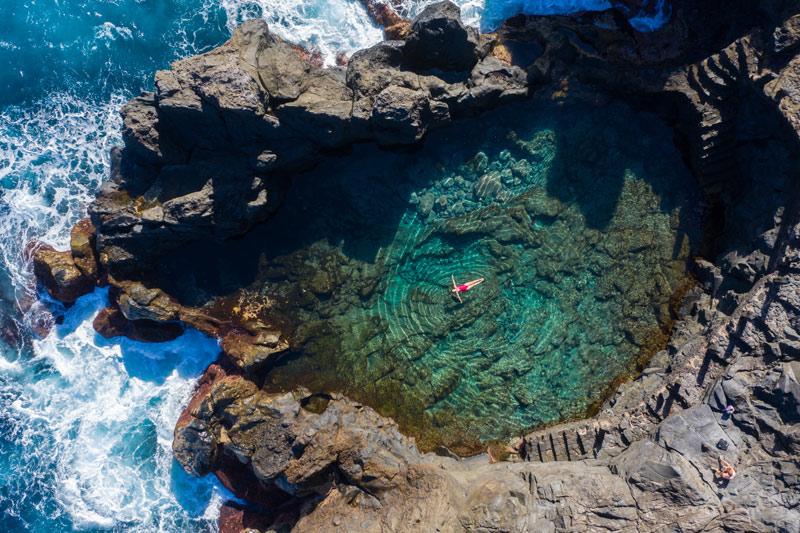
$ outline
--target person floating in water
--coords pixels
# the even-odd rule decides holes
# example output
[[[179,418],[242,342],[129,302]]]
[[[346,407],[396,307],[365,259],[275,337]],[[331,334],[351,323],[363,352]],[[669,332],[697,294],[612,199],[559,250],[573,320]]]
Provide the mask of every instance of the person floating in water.
[[[453,285],[453,289],[450,291],[453,293],[460,303],[464,303],[459,293],[465,293],[485,280],[485,278],[481,278],[467,282],[463,284],[458,284],[455,280],[454,276],[451,275]]]

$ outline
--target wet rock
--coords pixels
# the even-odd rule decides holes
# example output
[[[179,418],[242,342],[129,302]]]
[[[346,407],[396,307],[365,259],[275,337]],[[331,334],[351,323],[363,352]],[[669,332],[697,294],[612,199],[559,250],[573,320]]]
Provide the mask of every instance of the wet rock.
[[[396,39],[404,39],[410,32],[410,22],[399,15],[392,7],[389,3],[378,0],[362,0],[362,3],[365,7],[369,15],[376,24],[384,28],[384,35],[387,40]]]
[[[223,349],[236,365],[248,372],[252,372],[265,363],[274,360],[289,348],[287,340],[282,337],[280,331],[262,327],[254,333],[238,330],[228,333],[223,337],[222,344]]]
[[[448,71],[463,71],[471,69],[478,60],[478,35],[476,29],[462,25],[460,7],[449,1],[442,1],[427,6],[414,20],[411,27],[411,34],[407,37],[404,51],[406,58],[411,64],[425,68],[436,68]]]
[[[233,502],[226,502],[220,509],[217,523],[220,533],[266,533],[280,531],[289,531],[298,519],[299,510],[294,508],[273,510],[269,512],[259,509],[247,508]]]
[[[119,287],[123,290],[118,298],[117,303],[121,312],[128,321],[147,321],[161,323],[170,322],[179,320],[181,306],[161,290],[148,288],[144,284],[136,282],[126,282]]]
[[[473,193],[478,200],[491,200],[497,197],[499,193],[503,190],[503,186],[501,182],[499,174],[495,172],[491,172],[483,175],[475,184]]]
[[[528,92],[527,74],[521,68],[505,64],[494,56],[488,56],[479,62],[473,69],[470,76],[469,102],[471,106],[483,106],[485,102],[504,101],[527,96]]]
[[[176,458],[188,473],[200,476],[205,475],[213,468],[217,457],[217,448],[209,429],[208,425],[203,419],[196,416],[197,411],[210,394],[216,385],[228,376],[228,370],[222,365],[212,364],[204,373],[200,380],[193,396],[176,423],[175,432],[176,437],[173,442],[173,452]]]
[[[98,262],[95,250],[96,246],[96,230],[89,219],[82,219],[71,230],[70,248],[73,260],[76,266],[86,278],[98,279],[99,275],[98,268]]]
[[[59,252],[48,245],[42,245],[34,253],[33,261],[34,265],[34,273],[39,281],[53,298],[67,304],[72,304],[81,296],[90,293],[94,289],[96,282],[95,278],[86,276],[76,264],[70,251]]]
[[[93,329],[106,339],[122,336],[141,342],[167,342],[173,340],[182,335],[184,330],[183,326],[177,323],[160,323],[147,320],[138,320],[134,321],[128,320],[122,312],[116,307],[108,307],[100,311],[93,321]]]
[[[422,215],[426,216],[430,214],[434,206],[435,198],[431,192],[427,192],[420,197],[419,202],[419,210]]]

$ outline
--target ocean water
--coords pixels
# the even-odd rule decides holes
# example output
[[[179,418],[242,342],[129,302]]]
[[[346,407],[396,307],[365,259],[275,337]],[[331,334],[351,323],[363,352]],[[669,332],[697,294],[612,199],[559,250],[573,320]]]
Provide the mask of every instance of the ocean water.
[[[26,249],[32,239],[65,248],[70,226],[84,214],[86,206],[108,169],[108,148],[120,144],[118,108],[129,98],[152,87],[153,73],[178,58],[208,50],[224,41],[238,22],[255,16],[267,19],[274,30],[295,41],[319,49],[329,63],[339,51],[348,52],[379,41],[381,34],[356,1],[344,0],[6,0],[0,3],[0,531],[212,531],[219,503],[229,495],[211,479],[197,480],[186,477],[170,457],[171,429],[200,372],[219,355],[218,343],[192,332],[166,345],[145,345],[128,341],[108,342],[95,336],[90,322],[107,297],[102,290],[84,298],[68,311],[45,299],[38,302]],[[468,21],[488,29],[512,11],[548,12],[599,7],[600,1],[503,2],[488,0],[458,0]],[[411,16],[427,4],[423,1],[405,0],[400,9]],[[47,324],[54,327],[41,339],[32,332]]]

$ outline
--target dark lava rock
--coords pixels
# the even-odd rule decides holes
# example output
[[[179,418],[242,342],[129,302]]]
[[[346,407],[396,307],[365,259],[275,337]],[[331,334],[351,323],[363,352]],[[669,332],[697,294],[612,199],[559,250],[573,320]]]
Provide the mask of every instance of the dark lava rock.
[[[478,60],[478,34],[475,29],[464,25],[461,20],[460,8],[449,0],[428,5],[413,21],[411,34],[407,37],[405,49],[406,58],[412,65],[424,68],[436,68],[447,71],[466,71],[471,69]]]
[[[426,131],[428,119],[431,113],[427,96],[423,91],[408,89],[400,87],[389,86],[376,96],[372,114],[372,122],[374,126],[378,143],[386,145],[411,144],[422,138]]]
[[[96,332],[108,339],[120,336],[143,342],[165,342],[173,340],[183,334],[184,328],[180,323],[160,323],[147,320],[138,320],[134,321],[128,320],[117,307],[109,307],[100,311],[93,321],[93,326]]]

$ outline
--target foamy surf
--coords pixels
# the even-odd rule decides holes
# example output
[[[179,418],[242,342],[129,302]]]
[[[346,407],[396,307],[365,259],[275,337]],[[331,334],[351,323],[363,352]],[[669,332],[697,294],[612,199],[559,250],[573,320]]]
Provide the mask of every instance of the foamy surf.
[[[298,0],[294,1],[276,0],[221,0],[221,5],[227,14],[228,26],[231,30],[245,20],[256,18],[264,18],[275,32],[287,39],[319,51],[327,65],[333,64],[338,53],[349,54],[356,50],[370,46],[382,40],[382,30],[372,22],[361,2],[353,0]]]
[[[85,209],[97,187],[107,173],[110,147],[121,143],[119,109],[126,97],[117,93],[104,102],[87,101],[66,93],[59,93],[24,107],[14,106],[4,109],[0,115],[0,150],[3,154],[0,164],[0,183],[3,193],[0,200],[7,215],[0,217],[0,259],[14,286],[27,288],[30,274],[23,252],[29,241],[34,240],[58,246],[65,246],[72,225]]]
[[[18,441],[41,443],[32,452],[54,463],[54,497],[77,529],[111,528],[125,524],[125,530],[183,530],[194,521],[214,517],[223,494],[212,478],[186,483],[186,475],[174,462],[171,451],[172,428],[191,395],[197,378],[219,354],[219,343],[195,331],[188,331],[172,343],[146,344],[123,339],[109,341],[99,338],[92,328],[92,319],[107,303],[107,290],[98,290],[79,301],[64,314],[64,321],[43,340],[34,341],[32,364],[41,370],[26,377],[24,392],[6,407],[2,417],[20,421]]]

